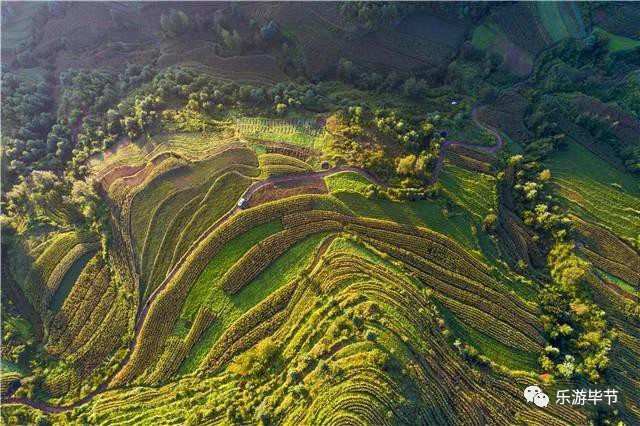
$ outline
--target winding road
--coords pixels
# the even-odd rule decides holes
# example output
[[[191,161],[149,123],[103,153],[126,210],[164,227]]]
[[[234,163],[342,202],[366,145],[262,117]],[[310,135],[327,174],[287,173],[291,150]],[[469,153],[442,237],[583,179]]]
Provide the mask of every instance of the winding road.
[[[461,146],[473,149],[477,151],[489,154],[494,154],[503,147],[504,142],[502,137],[497,130],[479,121],[477,115],[478,107],[474,107],[472,110],[472,119],[474,124],[496,137],[497,141],[496,145],[488,146],[478,145],[460,141],[451,140],[447,140],[442,144],[437,161],[428,184],[432,185],[436,183],[439,176],[442,171],[447,149],[452,146]]]
[[[112,374],[99,386],[84,397],[69,405],[56,405],[24,398],[5,398],[1,404],[20,404],[49,413],[58,413],[70,410],[90,402],[95,396],[108,390],[110,383],[123,369],[127,365],[138,342],[141,330],[151,307],[159,295],[173,279],[188,257],[196,250],[199,245],[223,224],[242,209],[237,204],[221,217],[196,240],[174,266],[162,282],[152,293],[140,311],[134,327],[134,335],[126,355]],[[287,183],[325,177],[340,172],[349,171],[359,173],[374,183],[384,186],[382,182],[366,171],[360,168],[352,166],[339,166],[322,171],[271,177],[250,186],[241,197],[248,202],[253,194],[266,186],[281,183]],[[478,107],[473,107],[472,112],[472,121],[479,127],[495,136],[498,142],[492,146],[483,146],[466,142],[451,140],[446,140],[441,146],[440,152],[429,182],[430,186],[436,182],[442,170],[447,149],[452,146],[462,146],[493,155],[503,146],[504,142],[498,131],[491,127],[480,122],[477,117]]]

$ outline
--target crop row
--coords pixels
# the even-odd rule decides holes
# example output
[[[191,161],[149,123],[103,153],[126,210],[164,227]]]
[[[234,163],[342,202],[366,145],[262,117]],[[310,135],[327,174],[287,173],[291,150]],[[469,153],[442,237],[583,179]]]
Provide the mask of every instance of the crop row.
[[[122,292],[117,294],[111,308],[87,341],[82,346],[77,349],[68,357],[69,361],[82,367],[83,371],[87,372],[92,371],[105,363],[116,350],[126,344],[127,333],[131,316],[135,313],[135,308]]]
[[[52,321],[49,328],[49,335],[46,348],[48,352],[56,356],[69,355],[88,340],[98,326],[104,319],[113,304],[115,290],[110,285],[110,277],[109,268],[102,263],[99,258],[97,256],[89,262],[81,273],[61,308]]]
[[[545,262],[543,254],[533,240],[531,236],[518,217],[508,209],[500,208],[500,221],[496,231],[503,252],[513,267],[520,260],[524,260],[527,265],[538,267],[544,266]]]
[[[269,177],[286,175],[304,173],[308,171],[307,169],[297,167],[289,165],[280,165],[276,164],[274,165],[265,165],[261,167],[261,171],[264,177]]]
[[[147,228],[139,263],[141,279],[146,283],[146,292],[147,294],[154,289],[149,285],[155,259],[167,232],[165,224],[170,223],[178,212],[193,199],[197,196],[201,188],[197,186],[195,187],[171,193],[159,203],[152,213]]]
[[[325,220],[330,220],[339,222],[343,222],[346,220],[346,216],[337,212],[325,210],[314,210],[307,211],[293,212],[285,214],[282,219],[282,223],[285,228],[294,228],[311,222],[315,222]]]
[[[220,217],[235,206],[236,202],[250,185],[252,183],[252,179],[236,171],[232,171],[224,174],[214,181],[212,185],[196,207],[197,208],[182,231],[175,247],[172,261],[172,265],[186,252],[192,242]]]
[[[310,148],[313,148],[323,135],[323,130],[317,127],[315,121],[302,119],[292,120],[285,120],[261,118],[251,118],[243,117],[237,121],[236,125],[240,134],[247,137],[262,140],[283,142]]]
[[[436,293],[436,297],[450,309],[464,322],[468,325],[475,326],[482,324],[479,329],[509,346],[516,345],[524,350],[537,351],[544,340],[542,336],[540,327],[534,314],[525,308],[518,299],[495,293],[488,293],[484,287],[472,281],[456,283],[456,277],[444,269],[434,269],[430,262],[411,253],[372,239],[369,243],[414,268],[416,274],[424,284],[432,288]],[[517,329],[513,328],[517,323]]]
[[[156,135],[141,148],[136,144],[130,144],[122,146],[117,146],[116,150],[100,157],[90,159],[89,163],[92,172],[97,179],[102,179],[106,177],[110,180],[107,176],[118,168],[124,166],[135,167],[144,166],[149,163],[155,164],[159,158],[170,156],[176,156],[194,161],[214,155],[219,151],[234,146],[242,146],[235,137],[216,133],[170,133]]]
[[[598,300],[599,306],[607,312],[610,312],[610,319],[615,325],[623,330],[627,328],[628,315],[624,314],[625,310],[626,298],[620,295],[614,285],[609,285],[595,273],[591,272],[586,275],[586,281],[588,282],[590,291],[594,293],[594,299]]]
[[[61,372],[54,370],[49,373],[42,382],[42,387],[43,389],[49,397],[58,398],[71,394],[75,390],[82,380],[80,373],[75,368],[66,368]]]
[[[167,223],[152,223],[154,233],[162,235],[160,244],[151,263],[151,252],[147,253],[149,257],[149,274],[142,277],[146,280],[146,291],[149,295],[164,278],[166,274],[190,246],[192,242],[217,220],[233,207],[238,199],[251,182],[249,178],[236,172],[229,172],[217,178],[205,193],[206,187],[202,187],[197,195],[181,206],[177,206],[173,218]]]
[[[297,287],[297,283],[295,280],[282,287],[243,315],[229,327],[225,331],[208,353],[201,363],[200,369],[204,371],[211,371],[215,370],[228,361],[233,356],[243,350],[247,349],[260,340],[270,335],[284,318],[283,313]]]
[[[640,335],[638,331],[637,324],[632,313],[637,304],[630,300],[626,294],[621,294],[615,284],[607,283],[592,272],[586,275],[590,291],[594,300],[598,300],[599,307],[607,312],[607,322],[616,329],[617,339],[608,355],[611,363],[608,368],[610,377],[623,397],[621,403],[625,405],[625,410],[621,410],[628,421],[633,421],[634,401],[640,397],[640,375],[636,367],[638,358],[640,354]]]
[[[457,167],[453,167],[446,165],[440,178],[440,182],[448,196],[454,201],[482,220],[491,210],[496,208],[496,192],[495,190],[496,182],[494,178],[485,174],[481,174]]]
[[[599,226],[583,220],[576,216],[572,216],[572,220],[580,237],[586,241],[590,249],[585,248],[582,250],[587,256],[597,267],[613,274],[633,285],[640,286],[640,257],[636,252],[607,230]]]
[[[392,274],[388,271],[384,271],[379,263],[371,263],[360,258],[339,253],[339,256],[330,256],[320,273],[315,279],[322,283],[332,283],[323,286],[323,291],[336,292],[348,299],[359,300],[355,295],[365,296],[365,300],[375,301],[377,307],[386,310],[385,306],[388,302],[393,315],[383,316],[390,321],[385,322],[384,327],[399,335],[398,331],[405,333],[410,329],[407,322],[416,322],[416,331],[424,333],[419,337],[412,337],[406,340],[406,344],[420,347],[418,339],[425,338],[429,335],[429,328],[428,323],[430,318],[419,312],[421,305],[419,294],[413,290],[413,286],[409,284],[398,285],[400,275]],[[369,380],[356,384],[349,383],[349,388],[360,389],[368,395],[374,395],[386,404],[388,399],[374,389],[380,389],[389,376],[383,375],[374,380]],[[439,399],[439,394],[444,388],[428,389],[425,395],[430,402],[429,406],[433,406],[436,401],[441,400],[444,408],[450,405],[450,398],[444,395]],[[325,404],[338,399],[347,392],[334,384],[335,394],[327,393]],[[443,381],[443,376],[436,381],[425,378],[425,383],[421,385],[430,387]],[[443,413],[430,417],[427,413],[423,413],[423,421],[431,417],[437,422],[443,421]],[[348,375],[361,373],[362,367],[348,366]],[[307,419],[312,422],[320,412],[319,409],[309,409],[310,415]],[[413,369],[415,364],[403,362],[406,366],[405,370],[414,373]],[[336,411],[332,406],[327,406],[326,415]],[[447,366],[455,362],[455,357],[447,360]],[[397,326],[391,325],[397,321]]]
[[[532,9],[529,4],[514,4],[509,7],[500,8],[497,12],[494,18],[496,22],[507,35],[511,41],[520,46],[535,54],[539,52],[552,42],[548,34],[542,30],[538,22],[539,18],[536,13]]]
[[[324,231],[341,229],[341,223],[334,221],[323,220],[318,222],[313,222],[293,228],[286,229],[269,237],[255,245],[237,262],[224,274],[220,281],[220,286],[229,293],[234,294],[238,292],[276,259],[282,255],[289,247],[302,240],[310,235]]]
[[[294,157],[280,154],[271,153],[269,154],[263,154],[258,157],[259,162],[261,167],[269,165],[288,165],[293,167],[310,171],[312,170],[311,166],[306,162]]]
[[[306,196],[297,196],[264,204],[252,209],[241,211],[213,231],[205,233],[198,245],[191,253],[178,263],[179,265],[172,274],[166,286],[151,306],[141,329],[139,337],[141,344],[137,345],[132,353],[130,361],[124,369],[114,379],[114,384],[127,382],[142,372],[146,366],[153,364],[155,359],[162,350],[162,342],[170,335],[182,309],[185,300],[191,288],[208,263],[225,244],[253,227],[282,216],[285,212],[310,209],[313,198]]]
[[[500,287],[496,287],[496,284],[489,274],[486,266],[470,255],[456,243],[442,235],[424,228],[408,228],[393,222],[345,215],[333,211],[313,210],[299,213],[294,212],[286,214],[283,218],[283,224],[287,227],[296,226],[312,220],[332,220],[347,224],[347,229],[357,234],[388,242],[428,258],[446,270],[479,282],[488,288],[492,288],[499,293],[504,290]]]
[[[261,141],[263,145],[266,149],[267,154],[274,154],[283,155],[287,157],[292,157],[304,162],[312,155],[312,149],[304,147],[297,145],[288,144],[280,142],[266,141]]]
[[[637,288],[640,288],[640,276],[638,273],[638,269],[632,269],[627,264],[602,256],[597,252],[584,247],[579,250],[594,266],[612,275],[621,279],[631,285]]]
[[[9,372],[2,372],[0,375],[0,395],[4,396],[14,385],[15,387],[15,382],[21,378],[21,373],[15,372],[7,371]]]
[[[269,420],[276,424],[314,424],[319,423],[364,424],[412,423],[419,424],[450,424],[463,416],[470,425],[507,424],[520,415],[549,424],[560,424],[559,419],[569,419],[579,425],[587,420],[571,407],[564,409],[530,410],[521,397],[521,389],[531,384],[532,378],[522,382],[517,376],[505,376],[496,369],[490,374],[483,374],[466,363],[452,344],[445,339],[426,295],[420,288],[419,282],[369,245],[352,251],[351,246],[333,242],[311,272],[294,279],[277,290],[225,329],[200,366],[200,372],[215,373],[189,377],[157,387],[141,387],[97,395],[89,418],[97,424],[114,423],[130,424],[152,422],[184,423],[186,415],[174,413],[187,407],[195,414],[205,399],[212,412],[203,416],[201,424],[225,423],[225,411],[242,414],[241,422],[252,423],[265,395],[269,395]],[[236,356],[241,356],[267,337],[278,344],[279,363],[256,377],[235,375],[221,369]],[[150,362],[155,371],[143,378],[153,382],[162,381],[156,374],[165,365],[174,365],[165,356],[180,345],[178,336],[162,339],[163,355],[159,362]],[[156,334],[164,324],[145,324]],[[156,338],[142,331],[140,345],[148,343],[147,337]],[[164,316],[171,334],[175,324],[168,316]],[[294,368],[300,380],[290,380],[290,368]],[[373,330],[373,341],[362,334],[365,330]],[[402,365],[402,375],[394,373],[394,365]],[[180,291],[189,282],[181,281],[174,291]],[[308,398],[297,395],[299,387],[308,393]],[[378,225],[396,229],[386,222],[376,221]],[[301,197],[297,201],[302,204],[313,197]],[[408,397],[406,385],[409,381],[413,384]],[[196,327],[197,318],[188,333]],[[248,215],[252,209],[240,212]],[[296,204],[281,203],[290,207]]]
[[[462,168],[478,172],[485,173],[490,173],[492,169],[492,165],[489,163],[481,161],[471,157],[465,156],[465,155],[450,151],[447,154],[447,159],[450,163]]]
[[[79,243],[69,250],[51,272],[48,278],[43,292],[41,309],[46,309],[49,305],[51,300],[67,272],[80,257],[89,252],[99,250],[101,243],[97,241],[94,242]]]
[[[265,133],[281,133],[285,134],[304,133],[309,135],[316,136],[320,134],[321,130],[316,126],[316,122],[312,120],[298,119],[287,120],[253,117],[254,118],[244,117],[237,120],[237,124],[241,132],[254,134]]]
[[[523,96],[515,92],[508,92],[502,96],[490,105],[479,109],[478,114],[481,121],[505,134],[512,140],[517,141],[526,145],[533,140],[533,136],[526,127],[524,122],[524,118],[527,108],[527,101]]]
[[[558,193],[576,206],[579,213],[584,212],[586,217],[592,216],[596,218],[598,222],[611,229],[616,234],[623,237],[636,238],[640,231],[640,221],[636,220],[638,214],[636,197],[594,181],[585,181],[577,177],[573,177],[562,172],[555,172],[553,180],[558,183]]]
[[[79,244],[95,241],[95,236],[87,233],[67,232],[57,236],[49,243],[42,253],[33,264],[31,270],[25,280],[26,292],[31,301],[34,306],[41,306],[44,300],[44,294],[46,286],[52,274],[64,260],[65,256]],[[59,272],[54,277],[54,281],[59,273]],[[68,264],[68,258],[65,264]]]
[[[141,253],[143,244],[153,213],[167,196],[177,191],[197,186],[199,187],[224,173],[232,165],[246,165],[254,168],[258,166],[257,158],[251,149],[244,147],[237,147],[224,150],[211,157],[158,175],[141,189],[137,193],[131,202],[132,222],[132,234],[136,242],[137,253]]]
[[[149,381],[155,383],[164,381],[177,371],[181,364],[187,356],[190,350],[215,320],[217,315],[205,307],[200,307],[186,337],[183,339],[177,336],[172,336],[167,339],[165,347],[167,347],[159,361],[157,367],[149,377]]]
[[[382,230],[374,228],[365,221],[362,225],[353,225],[349,228],[357,234],[392,244],[426,258],[430,259],[451,273],[463,276],[491,287],[495,287],[493,281],[488,274],[486,266],[471,256],[462,248],[454,244],[452,240],[443,239],[443,236],[430,232],[419,236],[402,233],[400,228],[395,232],[387,230]]]

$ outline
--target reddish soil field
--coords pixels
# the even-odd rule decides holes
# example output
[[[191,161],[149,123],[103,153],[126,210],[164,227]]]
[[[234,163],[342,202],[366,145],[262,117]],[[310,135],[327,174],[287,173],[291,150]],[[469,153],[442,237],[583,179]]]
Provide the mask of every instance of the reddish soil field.
[[[126,166],[120,166],[115,168],[109,172],[102,178],[101,183],[104,190],[108,192],[110,187],[113,182],[120,178],[133,175],[137,173],[146,166]]]
[[[302,184],[298,181],[294,182],[287,182],[276,184],[272,184],[261,188],[252,195],[248,203],[248,207],[253,207],[264,203],[295,195],[304,194],[323,194],[327,193],[327,189],[323,179],[310,177],[308,181]]]
[[[305,161],[310,157],[314,155],[318,155],[319,153],[311,149],[289,144],[283,143],[276,143],[272,141],[261,141],[266,147],[268,153],[274,153],[289,156]]]

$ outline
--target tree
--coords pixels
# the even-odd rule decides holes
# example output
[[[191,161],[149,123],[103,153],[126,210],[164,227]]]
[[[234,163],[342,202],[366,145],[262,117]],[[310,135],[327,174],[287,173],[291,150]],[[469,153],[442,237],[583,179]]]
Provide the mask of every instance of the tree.
[[[241,35],[235,30],[231,32],[227,31],[226,29],[222,29],[221,32],[222,37],[225,44],[232,53],[241,53],[242,49],[243,40]]]
[[[276,106],[276,113],[279,115],[284,115],[287,109],[287,105],[283,103],[278,103]]]
[[[341,58],[339,62],[338,69],[338,73],[339,77],[348,82],[352,80],[355,72],[353,63],[349,59]]]
[[[494,213],[488,213],[483,220],[483,228],[487,231],[493,231],[496,229],[498,222],[498,216]]]
[[[162,14],[160,20],[162,30],[164,35],[168,38],[172,38],[177,36],[183,34],[189,30],[190,26],[189,18],[184,12],[175,9],[171,9],[169,15]]]
[[[403,89],[404,95],[411,99],[418,99],[426,95],[428,88],[425,80],[421,79],[417,80],[413,76],[405,81],[403,85]]]
[[[413,176],[415,173],[416,156],[414,154],[410,154],[400,159],[397,162],[396,171],[398,175],[403,176]]]
[[[269,43],[278,40],[280,34],[279,29],[273,20],[271,20],[266,24],[261,27],[260,32],[260,36],[265,42]]]

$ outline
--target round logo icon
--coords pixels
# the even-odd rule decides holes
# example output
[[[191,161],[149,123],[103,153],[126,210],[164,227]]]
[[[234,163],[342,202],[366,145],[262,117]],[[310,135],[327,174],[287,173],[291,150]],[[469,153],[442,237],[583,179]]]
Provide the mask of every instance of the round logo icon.
[[[533,401],[538,407],[546,407],[549,403],[549,397],[545,394],[541,392],[535,395]]]
[[[542,392],[541,388],[537,386],[528,386],[524,391],[524,396],[527,402],[533,402],[536,395]]]

